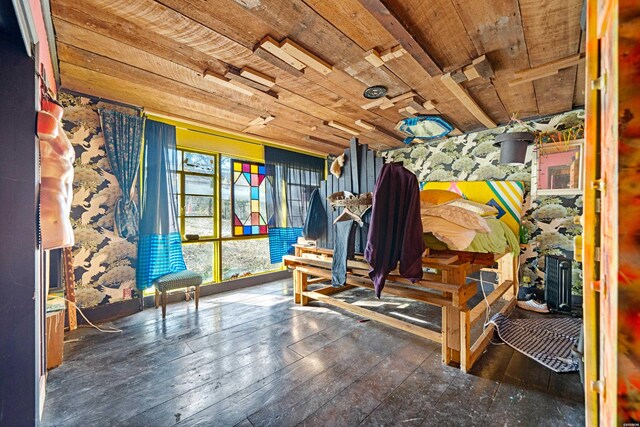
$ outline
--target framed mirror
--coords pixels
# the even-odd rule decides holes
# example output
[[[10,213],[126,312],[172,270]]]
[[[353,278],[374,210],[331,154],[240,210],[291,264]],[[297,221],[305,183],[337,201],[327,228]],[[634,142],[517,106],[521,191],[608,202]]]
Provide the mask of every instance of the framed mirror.
[[[532,169],[532,194],[534,198],[539,195],[573,195],[582,194],[583,190],[583,147],[584,139],[571,141],[545,144],[535,147]]]

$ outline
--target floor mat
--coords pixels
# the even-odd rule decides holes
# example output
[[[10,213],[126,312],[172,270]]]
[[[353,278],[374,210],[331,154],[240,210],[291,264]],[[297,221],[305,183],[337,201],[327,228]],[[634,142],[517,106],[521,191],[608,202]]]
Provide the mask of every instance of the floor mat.
[[[500,313],[493,316],[490,322],[494,324],[499,336],[504,342],[520,352],[558,373],[578,371],[579,367],[579,359],[572,355],[571,348],[577,343],[582,321],[581,319],[568,317],[537,319],[511,319]]]

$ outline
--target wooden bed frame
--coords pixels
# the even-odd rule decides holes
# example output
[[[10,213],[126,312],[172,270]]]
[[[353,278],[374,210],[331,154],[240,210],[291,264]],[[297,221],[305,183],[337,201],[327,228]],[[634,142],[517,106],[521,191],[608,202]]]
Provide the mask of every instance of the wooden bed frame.
[[[494,325],[488,325],[475,341],[471,343],[471,333],[473,326],[484,320],[486,305],[484,300],[473,307],[468,307],[468,302],[477,292],[477,284],[466,282],[467,275],[482,269],[489,269],[497,272],[499,280],[496,289],[485,297],[490,306],[502,298],[505,303],[499,312],[508,314],[515,306],[518,290],[517,275],[518,257],[510,252],[497,255],[447,251],[436,256],[431,255],[423,258],[423,266],[433,269],[436,273],[424,273],[422,280],[413,284],[393,270],[388,277],[382,293],[406,298],[442,307],[442,330],[438,332],[334,298],[331,295],[356,287],[373,289],[373,283],[368,276],[369,266],[361,256],[347,262],[347,278],[345,287],[334,288],[330,285],[309,291],[308,285],[331,281],[332,250],[302,245],[295,245],[295,255],[284,257],[285,265],[293,271],[294,293],[294,303],[306,306],[310,300],[316,300],[440,343],[442,347],[442,362],[449,365],[458,365],[463,372],[468,372],[489,344]],[[453,261],[443,254],[457,255],[457,259]],[[492,268],[497,261],[497,270]]]

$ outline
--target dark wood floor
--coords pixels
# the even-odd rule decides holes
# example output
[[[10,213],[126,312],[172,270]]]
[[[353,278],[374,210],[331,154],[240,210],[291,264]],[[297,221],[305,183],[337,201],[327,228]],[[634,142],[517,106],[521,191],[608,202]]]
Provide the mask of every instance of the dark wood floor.
[[[491,345],[469,375],[441,364],[439,346],[427,340],[315,303],[308,307],[293,307],[289,279],[243,290],[203,298],[196,313],[192,301],[170,305],[165,323],[158,310],[151,309],[108,324],[123,330],[122,334],[104,334],[92,329],[82,329],[66,334],[64,364],[49,373],[43,425],[50,426],[273,426],[370,426],[391,425],[414,426],[497,426],[524,425],[541,426],[584,425],[583,396],[578,374],[555,374],[505,345]],[[437,316],[421,304],[410,304],[405,300],[384,298],[377,308],[437,329]],[[380,303],[364,291],[357,291],[369,307]]]

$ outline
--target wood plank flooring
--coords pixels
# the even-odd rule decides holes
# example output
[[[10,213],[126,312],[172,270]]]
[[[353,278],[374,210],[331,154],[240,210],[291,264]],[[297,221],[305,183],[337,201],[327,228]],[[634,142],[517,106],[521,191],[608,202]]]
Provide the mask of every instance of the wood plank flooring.
[[[164,323],[159,310],[151,309],[107,324],[124,332],[109,334],[83,328],[66,334],[64,364],[49,372],[43,426],[360,426],[404,425],[411,426],[479,425],[484,426],[525,425],[584,426],[583,394],[578,374],[555,374],[505,345],[490,346],[469,375],[441,364],[439,346],[427,340],[315,303],[307,307],[294,307],[290,279],[200,299],[200,311],[195,311],[193,301],[169,305]],[[362,298],[362,304],[437,330],[439,323],[437,314],[423,305],[396,298],[373,299],[368,291],[355,290],[343,297],[347,299]]]

